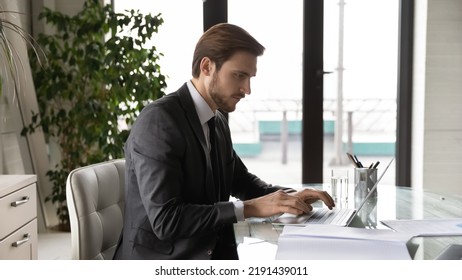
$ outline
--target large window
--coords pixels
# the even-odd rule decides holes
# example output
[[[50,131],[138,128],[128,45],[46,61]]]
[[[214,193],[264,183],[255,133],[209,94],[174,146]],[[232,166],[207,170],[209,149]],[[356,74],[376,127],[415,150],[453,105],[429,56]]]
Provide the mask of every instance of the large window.
[[[305,137],[324,137],[323,181],[328,182],[332,169],[353,169],[345,154],[348,151],[358,155],[365,165],[378,161],[382,162],[381,168],[394,155],[396,138],[396,113],[398,29],[399,0],[382,1],[376,0],[324,0],[324,26],[318,27],[324,29],[324,71],[333,73],[324,76],[324,135],[310,135],[305,132]],[[273,183],[302,183],[302,133],[303,22],[303,0],[228,0],[228,22],[242,26],[266,47],[265,53],[258,61],[257,76],[251,81],[252,93],[239,103],[235,112],[228,115],[235,149],[249,169],[264,180]],[[197,0],[167,1],[115,0],[115,10],[139,9],[143,12],[162,13],[165,22],[161,27],[154,45],[165,55],[160,62],[164,74],[168,76],[167,93],[175,90],[191,77],[191,60],[195,44],[203,31],[203,2]],[[382,182],[394,184],[395,177],[393,165]],[[305,147],[310,150],[318,147]]]
[[[247,30],[266,47],[264,55],[258,59],[257,76],[251,81],[252,93],[239,103],[236,111],[230,114],[230,125],[236,152],[244,158],[244,162],[251,172],[255,173],[264,180],[271,183],[301,183],[301,132],[302,110],[301,104],[302,92],[302,56],[303,0],[280,1],[276,0],[234,0],[228,2],[228,22],[239,25]]]
[[[379,175],[391,158],[395,156],[396,132],[396,102],[397,92],[399,1],[395,0],[388,1],[372,0],[324,0],[324,70],[333,74],[324,75],[324,181],[328,180],[332,170],[353,168],[346,156],[346,152],[354,153],[366,167],[375,162],[380,161]],[[395,180],[394,166],[391,166],[381,182],[394,184]]]
[[[324,137],[323,182],[329,182],[332,170],[353,175],[352,166],[346,156],[346,152],[354,153],[368,166],[373,162],[381,161],[383,167],[394,156],[396,139],[396,109],[398,46],[398,0],[387,1],[352,0],[324,0],[324,71],[332,73],[324,75],[324,135],[310,135],[308,131],[304,137]],[[250,170],[266,180],[281,183],[301,183],[302,94],[303,22],[303,1],[292,1],[234,0],[228,2],[228,21],[243,26],[267,47],[266,53],[259,60],[257,76],[252,85],[252,93],[230,116],[230,123],[237,152],[241,154]],[[395,179],[394,167],[390,167],[382,182],[393,184]],[[305,147],[312,150],[317,147]]]

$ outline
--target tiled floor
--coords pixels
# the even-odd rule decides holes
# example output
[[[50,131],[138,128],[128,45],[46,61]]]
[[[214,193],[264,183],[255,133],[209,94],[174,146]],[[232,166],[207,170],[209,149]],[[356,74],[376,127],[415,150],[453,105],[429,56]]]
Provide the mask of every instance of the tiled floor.
[[[38,233],[38,260],[71,260],[71,237],[70,232],[51,232],[49,233]]]

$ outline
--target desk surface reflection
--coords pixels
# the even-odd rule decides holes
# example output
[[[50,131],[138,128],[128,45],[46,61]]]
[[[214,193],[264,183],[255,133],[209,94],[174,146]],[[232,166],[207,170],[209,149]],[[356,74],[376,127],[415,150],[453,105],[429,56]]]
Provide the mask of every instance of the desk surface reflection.
[[[368,204],[358,212],[351,226],[360,227],[389,229],[380,223],[381,220],[416,219],[462,218],[462,196],[432,193],[411,188],[386,185],[379,185],[377,189],[377,196],[368,200]],[[275,259],[278,238],[282,230],[282,226],[274,226],[263,219],[254,218],[235,224],[236,237],[239,247],[240,259]],[[447,247],[452,244],[462,244],[462,236],[450,236],[448,237],[415,237],[409,243],[408,247],[410,254],[415,260],[434,259]],[[355,203],[353,186],[349,186],[349,200],[336,205],[342,207],[355,207]],[[307,184],[309,185],[290,186],[295,188],[306,187],[329,190],[330,186],[326,184]],[[319,203],[314,206],[323,207]]]

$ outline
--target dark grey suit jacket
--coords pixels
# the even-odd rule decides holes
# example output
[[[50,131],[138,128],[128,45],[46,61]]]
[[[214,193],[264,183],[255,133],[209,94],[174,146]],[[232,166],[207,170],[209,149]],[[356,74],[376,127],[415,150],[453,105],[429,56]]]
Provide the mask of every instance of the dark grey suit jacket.
[[[219,187],[214,186],[210,158],[202,128],[186,83],[178,91],[160,98],[144,108],[134,125],[125,146],[126,172],[124,227],[123,236],[116,258],[127,259],[210,259],[218,237],[225,231],[227,238],[233,238],[232,225],[236,220],[233,203],[229,201],[230,195],[244,200],[264,195],[275,191],[281,187],[268,185],[257,177],[249,172],[233,149],[228,124],[223,114],[218,113],[216,124],[216,137],[219,148],[222,181]],[[230,257],[237,256],[235,245],[231,250]]]

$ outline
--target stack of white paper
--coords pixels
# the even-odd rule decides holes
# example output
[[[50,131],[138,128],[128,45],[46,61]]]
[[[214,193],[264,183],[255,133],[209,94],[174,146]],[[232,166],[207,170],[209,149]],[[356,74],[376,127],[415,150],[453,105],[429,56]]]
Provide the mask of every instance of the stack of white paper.
[[[320,225],[308,225],[304,227],[292,226],[286,226],[281,234],[279,238],[276,259],[289,259],[298,260],[302,259],[311,260],[356,260],[360,259],[389,260],[394,260],[411,259],[406,244],[412,236],[406,233],[400,233],[389,230],[342,227],[318,224]]]

